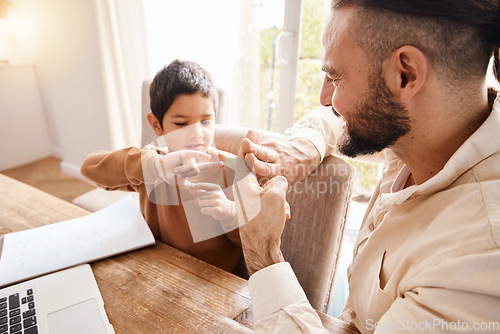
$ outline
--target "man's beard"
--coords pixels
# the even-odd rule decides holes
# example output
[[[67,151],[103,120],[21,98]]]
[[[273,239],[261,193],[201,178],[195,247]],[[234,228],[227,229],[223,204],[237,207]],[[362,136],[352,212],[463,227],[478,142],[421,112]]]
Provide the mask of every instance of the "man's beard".
[[[370,84],[368,96],[356,106],[354,111],[350,116],[345,130],[340,137],[337,144],[340,153],[352,158],[361,155],[373,154],[393,145],[399,138],[407,133],[411,128],[411,121],[404,106],[394,101],[392,94],[379,73],[370,77]]]

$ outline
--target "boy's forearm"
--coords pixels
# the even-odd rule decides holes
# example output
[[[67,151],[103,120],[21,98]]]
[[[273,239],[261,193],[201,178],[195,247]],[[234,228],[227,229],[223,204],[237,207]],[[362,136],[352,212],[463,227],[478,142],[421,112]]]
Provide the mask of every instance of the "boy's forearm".
[[[88,156],[84,161],[81,167],[81,171],[82,175],[97,185],[107,190],[135,190],[136,187],[144,182],[144,178],[141,159],[142,150],[135,147],[128,148],[112,152],[108,151],[97,151]]]

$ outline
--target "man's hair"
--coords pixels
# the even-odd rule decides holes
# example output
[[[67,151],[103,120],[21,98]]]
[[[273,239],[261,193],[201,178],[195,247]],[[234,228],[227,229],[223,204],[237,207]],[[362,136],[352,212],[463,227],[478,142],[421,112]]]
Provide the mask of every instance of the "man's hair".
[[[479,80],[484,79],[490,58],[494,54],[494,68],[495,76],[500,82],[500,60],[499,56],[500,40],[500,0],[332,0],[332,9],[353,5],[360,9],[358,19],[355,23],[355,38],[357,42],[370,57],[372,65],[380,67],[382,63],[392,52],[405,45],[411,45],[416,47],[424,53],[435,70],[450,87],[458,83],[469,83],[473,86]]]
[[[193,94],[201,92],[204,96],[209,98],[213,101],[215,110],[217,108],[218,98],[217,90],[212,81],[210,74],[196,62],[175,60],[159,71],[155,76],[150,87],[150,104],[151,110],[161,124],[165,114],[172,104],[177,96],[183,94]]]

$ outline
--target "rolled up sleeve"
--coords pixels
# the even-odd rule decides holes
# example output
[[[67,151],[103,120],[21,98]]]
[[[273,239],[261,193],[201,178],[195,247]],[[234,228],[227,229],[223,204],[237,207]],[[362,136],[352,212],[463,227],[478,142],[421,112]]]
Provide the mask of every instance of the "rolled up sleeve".
[[[308,301],[306,296],[297,279],[289,263],[283,262],[265,268],[252,275],[249,280],[249,287],[252,301],[256,332],[272,333],[283,332],[295,332],[299,330],[305,333],[329,333],[323,327],[319,317]]]

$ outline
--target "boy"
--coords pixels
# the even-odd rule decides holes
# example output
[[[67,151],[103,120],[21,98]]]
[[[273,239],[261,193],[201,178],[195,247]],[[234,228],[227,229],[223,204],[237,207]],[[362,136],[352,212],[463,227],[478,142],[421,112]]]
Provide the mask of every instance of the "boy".
[[[132,147],[112,152],[98,151],[86,158],[81,167],[82,174],[98,186],[108,190],[123,190],[139,192],[140,208],[155,237],[160,240],[193,256],[233,273],[244,274],[236,271],[238,261],[242,255],[234,203],[226,197],[231,197],[231,191],[222,191],[232,183],[231,171],[220,162],[230,154],[220,152],[213,147],[215,110],[217,99],[217,92],[209,74],[197,64],[192,62],[175,60],[157,73],[150,87],[151,111],[146,117],[158,139],[155,146],[149,145],[142,149]]]

